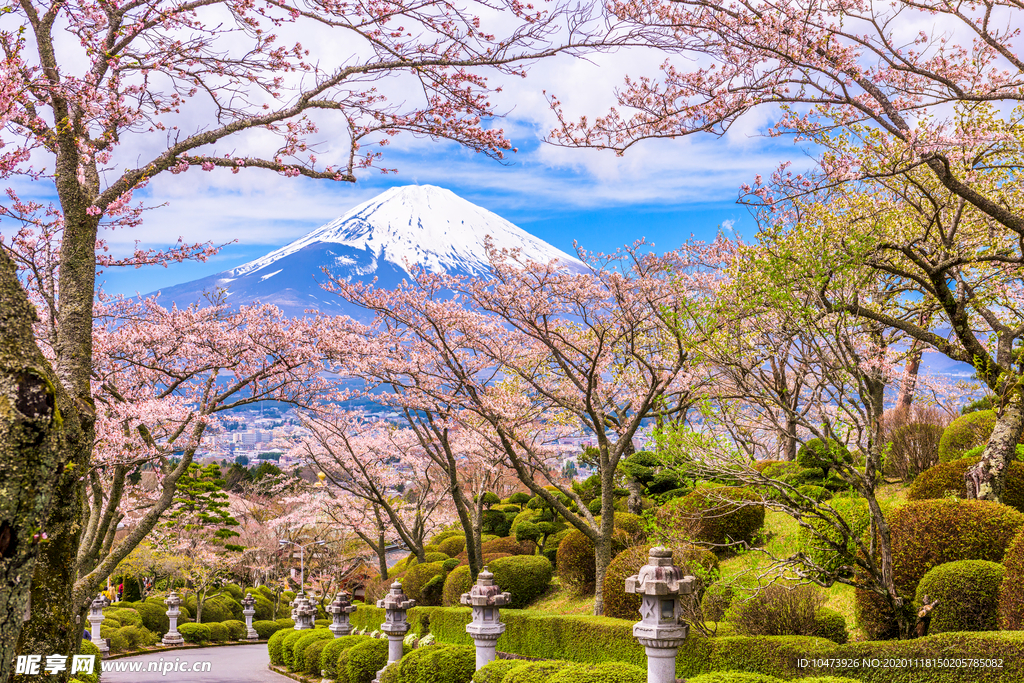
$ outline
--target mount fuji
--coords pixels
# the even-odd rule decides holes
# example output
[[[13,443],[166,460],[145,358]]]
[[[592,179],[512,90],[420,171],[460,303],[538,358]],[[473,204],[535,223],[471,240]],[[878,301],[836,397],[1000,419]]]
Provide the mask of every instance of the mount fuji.
[[[200,300],[203,294],[223,288],[229,303],[238,305],[258,301],[276,305],[293,316],[312,308],[326,314],[346,313],[360,317],[345,300],[324,291],[318,283],[327,280],[321,268],[326,268],[334,277],[367,282],[377,278],[377,287],[392,288],[411,277],[411,266],[419,266],[427,271],[472,276],[485,276],[490,270],[484,240],[489,237],[494,248],[519,249],[522,258],[545,263],[555,259],[568,270],[581,273],[587,267],[577,259],[526,232],[501,217],[462,198],[446,189],[425,184],[392,188],[295,241],[260,258],[214,275],[161,290],[160,300],[166,306],[173,301],[181,307]]]

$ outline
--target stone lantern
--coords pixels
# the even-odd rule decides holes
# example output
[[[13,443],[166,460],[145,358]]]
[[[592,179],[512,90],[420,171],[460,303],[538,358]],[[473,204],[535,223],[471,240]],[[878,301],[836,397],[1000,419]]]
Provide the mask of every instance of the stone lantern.
[[[305,595],[303,592],[299,592],[295,599],[290,603],[293,608],[291,613],[291,617],[295,623],[294,630],[304,630],[313,629],[316,612],[316,608]]]
[[[326,609],[327,612],[332,615],[333,622],[328,628],[336,639],[348,635],[353,631],[349,621],[349,615],[356,611],[356,606],[351,604],[350,597],[346,591],[339,591]]]
[[[377,607],[385,609],[385,620],[380,629],[389,638],[389,655],[387,664],[378,672],[374,683],[378,683],[382,672],[391,664],[398,661],[402,658],[404,637],[410,628],[406,615],[407,610],[415,606],[415,601],[408,599],[402,589],[402,584],[396,581],[391,586],[389,594],[377,602]]]
[[[511,594],[500,589],[494,582],[492,573],[485,567],[478,575],[477,582],[468,593],[461,594],[460,603],[472,607],[472,622],[466,626],[466,630],[474,640],[476,659],[476,671],[496,659],[496,641],[505,630],[505,626],[499,619],[499,608],[508,604],[511,600]]]
[[[168,631],[162,639],[162,643],[167,646],[180,645],[184,643],[183,637],[177,630],[177,621],[181,613],[179,608],[182,602],[180,597],[173,590],[163,602],[169,607],[166,613],[169,619],[169,627]]]
[[[645,648],[648,660],[648,683],[675,683],[675,663],[677,651],[688,636],[688,626],[680,623],[681,607],[681,597],[692,593],[695,576],[683,576],[682,570],[672,564],[672,551],[664,547],[655,547],[650,550],[648,564],[642,567],[637,574],[626,579],[625,592],[641,595],[641,621],[634,625],[633,634]]]
[[[99,648],[102,658],[108,654],[109,650],[106,639],[101,637],[101,625],[104,618],[102,610],[110,604],[108,599],[104,595],[100,594],[90,603],[90,611],[87,619],[90,624],[91,634],[91,642]]]
[[[254,606],[255,604],[255,599],[251,593],[247,593],[242,602],[243,609],[242,613],[245,619],[247,631],[246,640],[259,640],[259,635],[253,628],[252,623],[255,612]]]

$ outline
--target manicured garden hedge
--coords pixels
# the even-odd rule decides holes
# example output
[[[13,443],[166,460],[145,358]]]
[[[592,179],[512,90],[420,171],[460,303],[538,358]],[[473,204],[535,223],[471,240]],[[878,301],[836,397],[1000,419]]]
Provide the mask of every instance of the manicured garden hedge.
[[[1003,662],[1002,668],[962,666],[944,668],[853,666],[846,669],[815,671],[820,675],[844,676],[868,683],[990,683],[1024,680],[1024,632],[940,633],[916,640],[855,642],[838,645],[822,638],[797,636],[758,637],[726,636],[707,639],[693,634],[680,650],[677,660],[677,677],[687,678],[714,671],[742,670],[769,674],[787,680],[812,673],[796,666],[799,658],[849,659],[860,665],[864,660],[951,659],[997,659]],[[605,617],[557,616],[522,610],[502,610],[502,619],[508,627],[498,641],[497,650],[532,657],[590,663],[619,661],[646,668],[645,651],[632,635],[633,621]],[[438,643],[473,645],[464,627],[471,619],[469,608],[433,608],[413,608],[408,614],[413,632],[423,635],[425,621]],[[376,629],[383,621],[383,609],[361,605],[351,617],[354,627]]]
[[[938,453],[940,462],[950,462],[963,457],[964,453],[974,447],[987,442],[994,428],[997,416],[995,410],[985,410],[969,413],[958,418],[949,424],[944,431],[939,443]]]
[[[764,524],[765,513],[764,506],[758,503],[761,497],[746,488],[719,486],[699,487],[685,496],[671,500],[657,510],[657,519],[662,528],[678,535],[679,540],[688,540],[720,546],[732,542],[751,541]]]
[[[953,461],[942,463],[928,469],[917,476],[906,493],[909,500],[920,500],[953,497],[963,499],[967,498],[965,476],[968,470],[980,461],[980,457],[964,457]],[[1003,503],[1024,513],[1024,462],[1013,460],[1009,464],[1002,499]]]
[[[624,619],[638,619],[641,597],[635,594],[625,593],[625,579],[636,574],[647,563],[651,545],[632,546],[618,554],[607,567],[603,583],[604,612],[606,616]],[[691,545],[674,548],[673,556],[686,575],[695,573],[699,576],[701,585],[696,587],[699,594],[710,581],[718,568],[718,559],[711,551]]]
[[[593,592],[596,575],[594,542],[577,529],[573,529],[563,538],[558,547],[556,565],[558,575],[564,587],[579,593]],[[615,529],[612,540],[611,554],[613,558],[628,545],[629,537],[622,529]]]
[[[929,632],[934,633],[957,631],[989,631],[998,629],[998,597],[1005,570],[1001,564],[980,560],[966,560],[938,565],[930,570],[921,580],[917,588],[917,604],[923,604],[925,596],[939,601],[933,611]]]

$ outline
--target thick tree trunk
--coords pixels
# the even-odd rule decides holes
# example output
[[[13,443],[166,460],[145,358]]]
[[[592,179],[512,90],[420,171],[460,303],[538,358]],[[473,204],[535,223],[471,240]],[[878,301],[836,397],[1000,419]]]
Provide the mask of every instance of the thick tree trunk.
[[[915,390],[923,353],[922,345],[915,341],[910,355],[907,361],[902,379],[898,396],[894,408],[897,410],[906,410],[911,407]]]
[[[601,506],[602,516],[598,538],[594,541],[595,551],[595,591],[594,614],[599,616],[603,614],[603,582],[607,568],[611,561],[611,549],[614,532],[614,469],[606,462],[601,474],[602,483],[601,498]]]
[[[1022,396],[1023,388],[1017,388],[1011,396],[998,419],[979,463],[969,470],[965,476],[967,494],[969,498],[984,500],[1001,501],[1009,465],[1016,456],[1016,447],[1024,430],[1024,400]]]
[[[64,470],[64,426],[59,404],[59,390],[51,370],[35,343],[32,326],[37,314],[18,281],[14,264],[0,248],[0,471],[3,475],[0,481],[0,681],[6,681],[10,675],[15,649],[23,630],[25,612],[40,549],[48,547],[48,542],[41,543],[41,533],[52,534],[51,527],[44,523],[54,494],[55,474]],[[33,601],[33,614],[48,609],[47,600]]]

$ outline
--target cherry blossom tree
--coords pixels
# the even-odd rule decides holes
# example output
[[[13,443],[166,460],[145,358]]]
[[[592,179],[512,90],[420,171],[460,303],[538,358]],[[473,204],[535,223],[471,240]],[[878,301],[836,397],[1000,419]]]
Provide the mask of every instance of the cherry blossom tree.
[[[633,23],[653,46],[671,55],[658,76],[631,77],[617,94],[620,107],[601,117],[571,120],[557,98],[551,101],[561,119],[552,140],[565,145],[615,149],[619,153],[642,140],[705,132],[722,136],[747,113],[760,108],[771,120],[768,136],[791,135],[818,154],[808,172],[796,172],[786,163],[767,180],[759,176],[743,190],[743,199],[773,215],[761,227],[776,230],[780,214],[797,202],[811,214],[814,259],[837,248],[851,268],[864,263],[881,277],[895,275],[908,292],[885,309],[862,297],[829,299],[834,307],[900,330],[914,343],[975,366],[980,377],[999,398],[999,420],[980,462],[968,475],[971,497],[1000,499],[1010,459],[1024,429],[1023,371],[1016,353],[1022,335],[1018,298],[1024,214],[1020,209],[1022,60],[1016,27],[1022,20],[1020,5],[1008,1],[973,4],[903,0],[887,4],[827,3],[814,0],[740,0],[648,0],[612,5],[615,15]],[[794,221],[794,235],[807,227]]]
[[[659,258],[635,248],[610,257],[586,256],[594,266],[588,273],[567,273],[557,264],[520,263],[516,254],[492,252],[493,278],[470,279],[420,273],[414,282],[391,292],[333,279],[331,289],[376,314],[376,324],[361,331],[365,340],[348,359],[350,372],[387,382],[394,400],[409,411],[455,419],[477,431],[514,470],[522,482],[595,543],[598,593],[594,613],[602,613],[601,578],[610,559],[614,519],[613,480],[619,460],[633,451],[632,440],[645,420],[677,414],[692,395],[688,343],[694,330],[688,315],[689,285],[701,277],[698,266],[704,249],[693,245],[682,252]],[[602,482],[601,520],[559,476],[557,435],[564,428],[593,430],[598,440],[598,467]],[[354,324],[339,335],[351,334]]]

